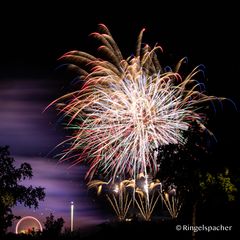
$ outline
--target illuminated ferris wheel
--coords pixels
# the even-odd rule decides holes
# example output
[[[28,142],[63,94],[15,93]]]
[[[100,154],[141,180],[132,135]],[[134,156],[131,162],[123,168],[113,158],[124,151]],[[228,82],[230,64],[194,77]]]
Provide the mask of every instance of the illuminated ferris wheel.
[[[39,220],[36,218],[32,216],[26,216],[22,218],[21,218],[16,225],[16,229],[15,230],[16,234],[24,233],[25,234],[29,234],[33,232],[43,231],[42,226]]]

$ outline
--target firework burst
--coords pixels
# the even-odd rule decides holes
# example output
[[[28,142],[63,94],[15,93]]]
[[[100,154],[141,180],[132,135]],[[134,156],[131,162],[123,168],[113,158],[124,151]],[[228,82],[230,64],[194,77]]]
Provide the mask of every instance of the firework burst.
[[[206,95],[202,90],[202,86],[194,78],[202,69],[197,67],[183,79],[179,72],[183,59],[177,64],[174,70],[169,69],[165,70],[161,67],[157,57],[157,52],[162,47],[156,46],[152,49],[147,45],[143,46],[142,41],[143,29],[140,33],[137,43],[136,54],[128,58],[124,59],[117,45],[113,39],[109,31],[104,25],[100,25],[100,31],[91,35],[102,43],[98,50],[103,53],[104,58],[98,58],[82,51],[73,51],[66,53],[60,59],[72,69],[76,70],[82,83],[80,90],[64,95],[52,103],[57,105],[58,110],[62,113],[67,123],[67,128],[73,130],[73,135],[64,142],[70,145],[63,154],[61,160],[72,159],[75,164],[87,159],[91,165],[87,175],[90,179],[99,172],[106,175],[113,180],[118,176],[126,176],[135,179],[141,173],[155,175],[159,169],[156,150],[163,145],[174,144],[185,144],[184,134],[194,122],[198,124],[205,130],[204,115],[201,111],[204,102],[216,99],[216,97]]]

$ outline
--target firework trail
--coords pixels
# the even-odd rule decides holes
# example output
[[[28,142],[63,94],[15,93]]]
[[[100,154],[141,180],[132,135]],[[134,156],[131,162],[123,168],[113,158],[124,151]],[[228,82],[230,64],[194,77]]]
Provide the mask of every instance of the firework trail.
[[[168,211],[172,218],[172,219],[176,219],[177,218],[182,206],[182,203],[179,191],[178,194],[176,188],[172,188],[172,189],[167,191],[165,190],[160,192],[160,194],[161,198],[165,205]]]
[[[98,180],[93,180],[88,183],[88,188],[97,188],[97,194],[99,195],[101,194],[103,185],[105,185],[109,188],[106,189],[109,190],[105,194],[115,213],[118,218],[119,221],[123,221],[125,220],[131,204],[132,202],[132,198],[130,197],[128,192],[126,188],[127,188],[129,184],[130,186],[132,182],[131,180],[124,180],[118,183],[114,183],[106,182]]]
[[[153,181],[149,179],[142,174],[138,175],[138,179],[143,179],[144,181],[140,184],[135,184],[135,186],[131,186],[135,189],[136,196],[133,195],[136,205],[144,220],[148,221],[152,220],[151,219],[152,214],[160,196],[160,192],[158,188],[162,189],[161,188],[161,182],[157,179]],[[155,190],[158,189],[157,191]]]
[[[162,190],[162,184],[159,179],[154,179],[156,180],[149,179],[146,182],[146,178],[143,174],[137,175],[137,179],[130,179],[124,180],[120,182],[106,182],[99,180],[93,180],[88,183],[88,189],[97,188],[97,195],[99,195],[103,192],[117,216],[119,221],[125,221],[128,213],[129,213],[129,209],[132,204],[133,210],[135,205],[144,221],[150,221],[152,217],[153,212],[158,202],[160,197],[170,215],[173,219],[177,218],[181,208],[182,204],[180,200],[179,193],[177,194],[176,188],[171,188],[169,185],[168,190]],[[106,186],[104,190],[102,186]]]
[[[198,73],[202,71],[200,67],[196,67],[192,72],[185,77],[181,77],[179,70],[185,59],[180,60],[174,70],[169,69],[165,70],[161,67],[157,57],[157,51],[162,49],[158,45],[152,49],[147,45],[142,45],[142,37],[144,30],[140,31],[135,55],[124,59],[118,47],[106,26],[101,24],[99,32],[91,34],[102,44],[97,50],[103,54],[103,58],[98,58],[85,52],[77,51],[66,52],[60,59],[72,70],[77,71],[82,87],[78,90],[67,94],[52,102],[57,108],[67,123],[67,129],[72,130],[72,136],[61,144],[70,144],[61,157],[62,160],[72,160],[73,164],[88,160],[90,167],[86,177],[91,180],[93,176],[100,173],[113,180],[118,176],[125,176],[135,179],[140,173],[155,175],[159,169],[156,149],[164,145],[173,144],[185,144],[184,133],[190,128],[193,123],[197,123],[201,128],[207,130],[205,126],[205,117],[202,110],[205,106],[205,102],[217,99],[213,96],[207,96],[202,90],[202,86],[195,78]]]

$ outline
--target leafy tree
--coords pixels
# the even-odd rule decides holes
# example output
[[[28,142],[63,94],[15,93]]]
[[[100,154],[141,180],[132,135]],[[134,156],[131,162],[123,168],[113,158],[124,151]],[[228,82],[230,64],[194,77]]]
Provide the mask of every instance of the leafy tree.
[[[44,228],[44,233],[49,236],[54,237],[54,236],[56,237],[57,236],[61,233],[63,225],[64,225],[64,221],[62,217],[55,219],[53,214],[51,212],[50,216],[46,217],[46,222],[44,224],[45,230]]]
[[[191,219],[193,227],[197,225],[197,217],[200,209],[203,209],[204,206],[217,207],[227,206],[225,204],[235,200],[237,189],[236,184],[229,168],[218,165],[211,152],[211,143],[209,139],[209,135],[199,134],[195,134],[196,129],[192,128],[187,137],[187,141],[185,145],[169,145],[162,148],[159,156],[161,165],[159,176],[159,178],[168,184],[165,185],[175,184],[180,194],[184,195],[183,199],[185,202],[185,210],[191,206]],[[193,238],[194,240],[197,234],[193,231]]]
[[[0,147],[0,235],[2,235],[6,232],[7,228],[11,226],[14,219],[19,219],[19,216],[14,216],[11,209],[18,203],[22,204],[26,207],[34,207],[36,210],[39,201],[44,199],[45,195],[44,188],[40,187],[35,187],[31,186],[27,187],[20,184],[23,180],[27,179],[31,179],[33,177],[31,165],[27,163],[22,163],[18,169],[14,164],[14,158],[10,156],[9,147],[5,146],[6,147]]]

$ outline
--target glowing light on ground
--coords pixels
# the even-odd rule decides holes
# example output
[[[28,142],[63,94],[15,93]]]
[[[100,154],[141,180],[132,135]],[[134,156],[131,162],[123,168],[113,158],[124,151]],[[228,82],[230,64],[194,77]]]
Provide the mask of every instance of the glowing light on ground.
[[[71,214],[70,219],[71,217],[70,227],[71,233],[73,231],[74,223],[74,204],[75,203],[71,202]]]

